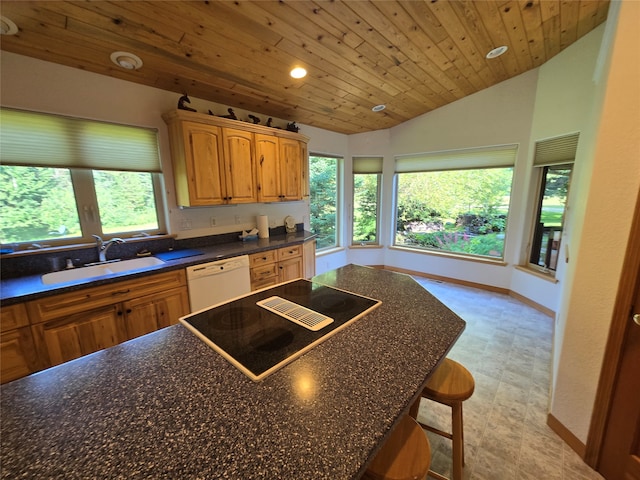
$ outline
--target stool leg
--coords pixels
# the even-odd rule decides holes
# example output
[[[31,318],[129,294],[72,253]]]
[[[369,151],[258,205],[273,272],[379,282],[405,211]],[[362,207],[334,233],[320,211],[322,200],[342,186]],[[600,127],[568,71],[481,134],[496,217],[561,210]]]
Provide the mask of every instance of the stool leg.
[[[462,480],[462,472],[464,461],[463,417],[462,416],[462,402],[453,402],[451,406],[452,410],[452,454],[453,456],[452,460],[453,480]]]

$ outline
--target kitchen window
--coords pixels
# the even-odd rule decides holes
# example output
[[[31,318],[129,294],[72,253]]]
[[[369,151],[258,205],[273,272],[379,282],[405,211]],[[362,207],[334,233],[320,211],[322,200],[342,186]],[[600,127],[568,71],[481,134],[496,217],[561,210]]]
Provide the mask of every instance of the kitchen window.
[[[534,157],[534,180],[537,184],[538,193],[533,227],[531,231],[530,249],[528,262],[530,266],[547,274],[554,275],[557,268],[569,189],[579,135],[575,133],[536,142]]]
[[[310,223],[311,231],[317,235],[316,249],[320,250],[338,247],[339,221],[339,195],[340,171],[342,163],[342,157],[325,156],[312,154],[309,157],[310,203]]]
[[[0,135],[0,206],[4,214],[0,217],[0,241],[3,245],[32,243],[51,246],[93,242],[91,235],[110,236],[120,235],[151,234],[164,232],[164,202],[162,196],[160,165],[157,147],[157,136],[154,130],[60,116],[2,108],[2,129]]]
[[[383,157],[353,157],[353,178],[352,245],[366,246],[379,244],[380,194]]]
[[[445,151],[396,157],[396,226],[394,246],[467,256],[503,259],[512,185],[513,171],[517,150],[515,144],[463,150]]]

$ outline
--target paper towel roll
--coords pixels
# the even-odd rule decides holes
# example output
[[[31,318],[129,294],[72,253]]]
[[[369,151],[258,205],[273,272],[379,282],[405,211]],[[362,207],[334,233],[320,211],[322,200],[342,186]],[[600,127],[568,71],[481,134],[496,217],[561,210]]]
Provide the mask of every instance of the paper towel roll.
[[[269,238],[269,224],[268,217],[265,215],[259,215],[261,216],[257,216],[257,227],[259,231],[258,234],[259,238]]]

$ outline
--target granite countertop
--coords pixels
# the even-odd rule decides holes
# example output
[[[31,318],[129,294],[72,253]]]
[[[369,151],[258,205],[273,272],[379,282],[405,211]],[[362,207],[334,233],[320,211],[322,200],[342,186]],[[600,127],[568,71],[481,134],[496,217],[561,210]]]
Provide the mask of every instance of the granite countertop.
[[[242,242],[237,241],[195,248],[203,254],[172,260],[167,260],[164,264],[137,270],[70,282],[57,284],[47,285],[43,283],[41,278],[42,274],[24,276],[16,278],[2,279],[0,283],[0,301],[2,305],[8,305],[52,295],[94,286],[112,283],[183,268],[201,263],[221,260],[237,256],[265,251],[303,243],[315,237],[313,233],[306,231],[299,231],[295,233],[271,236],[268,238]]]
[[[0,386],[0,456],[2,460],[1,478],[105,478],[258,479],[335,480],[359,478],[390,431],[418,397],[431,372],[446,355],[464,329],[466,323],[413,280],[411,276],[351,264],[315,277],[316,281],[381,300],[381,306],[259,383],[255,383],[179,324]]]

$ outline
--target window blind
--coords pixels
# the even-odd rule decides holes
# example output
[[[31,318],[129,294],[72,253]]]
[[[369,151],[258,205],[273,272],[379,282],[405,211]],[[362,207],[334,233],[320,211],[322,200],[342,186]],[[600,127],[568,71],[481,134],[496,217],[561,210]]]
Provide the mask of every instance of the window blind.
[[[367,174],[382,173],[383,163],[383,157],[353,157],[353,174]]]
[[[511,144],[477,148],[441,151],[399,156],[395,157],[396,165],[395,169],[396,173],[405,173],[431,171],[454,170],[499,167],[507,167],[515,165],[517,150],[517,145]]]
[[[533,162],[535,166],[546,166],[570,163],[574,161],[578,143],[579,133],[576,133],[544,140],[536,142]]]
[[[128,171],[161,172],[161,165],[158,150],[157,131],[153,129],[116,124],[43,113],[4,108],[0,110],[0,161],[7,165],[32,166]]]

